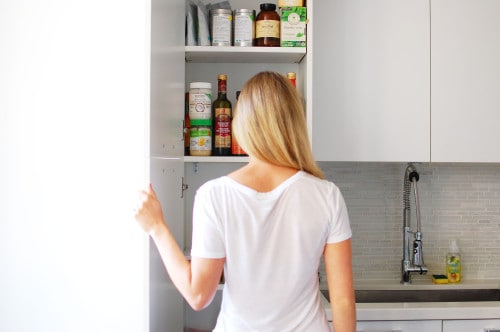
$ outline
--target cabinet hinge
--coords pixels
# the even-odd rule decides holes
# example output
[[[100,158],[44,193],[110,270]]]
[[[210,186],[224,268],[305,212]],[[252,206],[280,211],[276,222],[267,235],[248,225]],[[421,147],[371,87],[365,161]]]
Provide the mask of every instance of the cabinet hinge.
[[[182,176],[181,189],[181,198],[184,198],[184,191],[185,191],[189,188],[188,184],[186,184],[184,180],[186,179],[183,177]]]
[[[186,139],[186,135],[187,135],[189,129],[188,129],[186,125],[186,121],[184,120],[182,120],[182,133],[181,138],[182,136],[181,140],[184,141]]]

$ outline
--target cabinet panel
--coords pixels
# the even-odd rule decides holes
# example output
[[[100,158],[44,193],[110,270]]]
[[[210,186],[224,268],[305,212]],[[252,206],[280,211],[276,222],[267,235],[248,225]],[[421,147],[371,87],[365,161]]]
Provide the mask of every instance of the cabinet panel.
[[[155,244],[151,241],[150,246],[150,329],[152,332],[161,331],[182,331],[183,327],[183,323],[184,300],[169,278]],[[183,206],[182,190],[181,189],[184,166],[182,158],[173,159],[161,158],[151,158],[151,181],[162,206],[165,219],[174,236],[181,248],[184,248],[184,230],[183,215],[184,211],[181,207]]]
[[[500,332],[500,319],[496,319],[494,320],[447,320],[443,321],[443,332]]]
[[[495,0],[432,0],[432,71],[432,161],[441,162],[500,162],[500,150],[497,145],[500,140],[500,67],[498,61],[500,57],[500,2]]]
[[[360,332],[419,332],[423,331],[428,332],[441,332],[441,320],[424,320],[420,321],[363,321],[357,323],[357,331]]]
[[[313,29],[313,107],[312,144],[317,160],[348,161],[428,161],[430,157],[430,77],[429,2],[422,0],[405,1],[381,0],[332,0],[315,2]]]
[[[151,156],[182,156],[184,152],[183,130],[184,110],[184,82],[185,78],[184,63],[184,30],[185,18],[183,14],[185,10],[185,0],[154,0],[151,4],[151,21],[150,88],[151,92],[150,101],[150,135],[151,139],[150,146]]]

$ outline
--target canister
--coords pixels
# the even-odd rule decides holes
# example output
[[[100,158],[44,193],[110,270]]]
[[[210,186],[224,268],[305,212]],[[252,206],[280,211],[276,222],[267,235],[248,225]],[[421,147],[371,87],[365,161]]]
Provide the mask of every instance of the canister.
[[[214,9],[210,11],[210,26],[211,34],[212,46],[231,46],[232,38],[232,9]]]
[[[212,152],[212,123],[211,119],[198,119],[196,120],[191,120],[190,137],[190,156],[210,156]]]
[[[252,46],[254,42],[255,36],[255,18],[256,14],[255,10],[251,9],[235,9],[233,16],[234,35],[234,39],[233,46]]]
[[[212,119],[212,87],[211,83],[203,82],[190,82],[189,97],[189,116],[190,120],[207,119]]]

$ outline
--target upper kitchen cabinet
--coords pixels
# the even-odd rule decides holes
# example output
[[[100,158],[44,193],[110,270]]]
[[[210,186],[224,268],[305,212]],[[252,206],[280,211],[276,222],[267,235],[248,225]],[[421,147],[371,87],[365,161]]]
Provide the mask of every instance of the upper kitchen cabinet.
[[[315,2],[313,28],[313,51],[312,128],[312,146],[317,160],[335,161],[430,161],[430,41],[429,0],[398,1],[394,0],[334,0]]]
[[[500,1],[494,0],[432,0],[432,22],[431,66],[432,85],[431,102],[432,124],[432,149],[431,160],[437,162],[500,162],[500,150],[498,146],[500,137]]]

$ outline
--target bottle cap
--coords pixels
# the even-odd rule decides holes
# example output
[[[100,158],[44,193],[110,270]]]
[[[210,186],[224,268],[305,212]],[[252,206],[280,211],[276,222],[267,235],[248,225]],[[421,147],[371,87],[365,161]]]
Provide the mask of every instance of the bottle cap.
[[[273,3],[262,3],[264,4],[260,4],[260,9],[263,11],[272,11],[276,10],[276,5]]]

